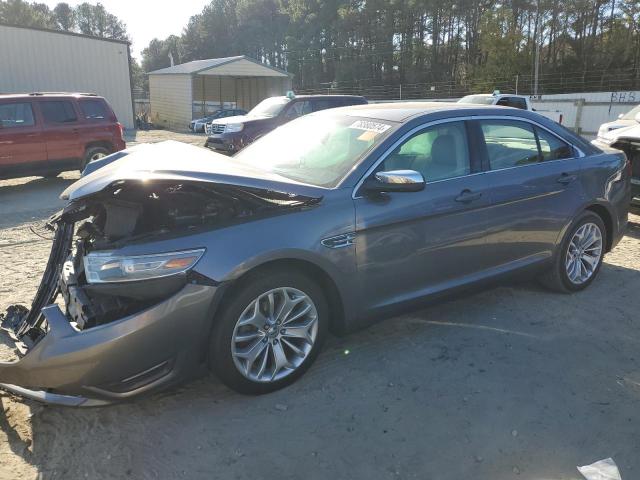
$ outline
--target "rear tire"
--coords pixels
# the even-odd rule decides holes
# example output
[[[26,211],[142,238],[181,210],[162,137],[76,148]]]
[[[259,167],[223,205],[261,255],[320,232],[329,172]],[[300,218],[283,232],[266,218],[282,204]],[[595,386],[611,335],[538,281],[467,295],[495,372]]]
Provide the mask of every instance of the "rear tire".
[[[225,384],[237,392],[245,394],[264,394],[286,387],[303,375],[317,357],[328,331],[328,308],[325,296],[321,288],[304,274],[294,271],[273,270],[250,276],[232,293],[229,301],[225,303],[217,317],[210,344],[210,367]]]
[[[556,255],[553,265],[549,271],[539,277],[540,283],[551,290],[562,293],[572,293],[586,289],[595,279],[600,271],[605,251],[607,232],[603,221],[600,216],[590,211],[585,211],[575,219],[572,225],[567,231]]]
[[[112,153],[108,148],[102,147],[93,147],[87,149],[83,160],[80,167],[80,172],[82,173],[86,167],[88,163],[92,161],[97,160],[106,156]]]

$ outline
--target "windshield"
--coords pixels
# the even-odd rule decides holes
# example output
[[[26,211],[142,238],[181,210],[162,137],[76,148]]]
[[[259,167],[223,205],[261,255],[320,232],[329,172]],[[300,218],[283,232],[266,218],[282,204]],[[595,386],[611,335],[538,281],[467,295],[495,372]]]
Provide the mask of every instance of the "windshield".
[[[299,182],[330,188],[335,187],[367,151],[380,142],[391,130],[392,124],[375,120],[345,116],[310,115],[297,119],[278,128],[242,150],[234,156],[236,160]]]
[[[264,100],[254,107],[248,114],[250,116],[261,116],[274,117],[278,115],[288,103],[289,103],[290,99],[283,97],[272,97]]]
[[[640,105],[638,105],[627,113],[622,116],[622,119],[629,120],[635,120],[636,115],[640,113]]]
[[[493,96],[479,95],[469,95],[460,99],[457,103],[473,104],[492,105],[495,99]]]

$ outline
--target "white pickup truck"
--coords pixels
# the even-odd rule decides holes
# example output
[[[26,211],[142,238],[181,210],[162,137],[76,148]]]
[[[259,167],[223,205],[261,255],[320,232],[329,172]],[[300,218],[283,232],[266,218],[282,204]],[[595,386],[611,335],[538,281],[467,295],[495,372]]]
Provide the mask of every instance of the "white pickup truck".
[[[561,111],[537,110],[532,107],[529,97],[520,95],[510,94],[502,94],[497,92],[492,94],[480,94],[468,95],[458,100],[458,103],[485,105],[494,105],[511,107],[533,111],[550,119],[558,123],[562,124],[563,119],[563,115]]]

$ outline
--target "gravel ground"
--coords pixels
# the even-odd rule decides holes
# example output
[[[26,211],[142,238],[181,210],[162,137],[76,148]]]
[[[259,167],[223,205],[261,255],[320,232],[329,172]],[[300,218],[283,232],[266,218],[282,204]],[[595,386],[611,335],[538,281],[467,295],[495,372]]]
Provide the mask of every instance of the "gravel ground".
[[[612,455],[626,480],[640,477],[640,424],[637,412],[640,398],[640,210],[633,211],[628,235],[607,258],[599,279],[587,291],[571,296],[552,294],[531,283],[508,285],[458,298],[418,312],[384,321],[363,331],[341,338],[331,338],[314,367],[295,385],[277,393],[255,398],[234,394],[211,376],[151,397],[107,408],[75,409],[45,406],[0,393],[0,479],[101,479],[105,478],[164,479],[358,478],[375,479],[486,479],[573,480],[581,478],[575,468]],[[56,197],[78,174],[65,174],[54,180],[31,178],[0,182],[0,311],[12,303],[30,301],[48,256],[49,242],[30,231],[62,204]],[[160,140],[169,136],[166,132],[140,132],[136,141]],[[191,143],[200,144],[202,136],[184,135]]]

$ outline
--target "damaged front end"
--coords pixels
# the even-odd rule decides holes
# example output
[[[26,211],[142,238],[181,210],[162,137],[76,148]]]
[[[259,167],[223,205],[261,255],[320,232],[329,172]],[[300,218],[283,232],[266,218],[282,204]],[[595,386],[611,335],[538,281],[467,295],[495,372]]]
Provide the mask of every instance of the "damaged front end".
[[[625,138],[623,137],[618,140],[612,147],[623,151],[626,155],[631,165],[632,172],[631,173],[631,186],[632,200],[635,196],[640,198],[640,138]]]
[[[54,234],[51,252],[42,281],[30,309],[13,305],[1,317],[2,329],[12,337],[20,357],[14,362],[0,362],[0,388],[37,400],[66,405],[102,405],[167,386],[196,374],[205,363],[211,320],[224,285],[198,272],[196,265],[206,258],[206,235],[220,228],[313,205],[318,198],[241,185],[194,179],[178,178],[174,174],[152,179],[117,179],[98,191],[72,199],[65,209],[48,220],[47,226]],[[170,251],[139,251],[152,242],[181,246]]]

